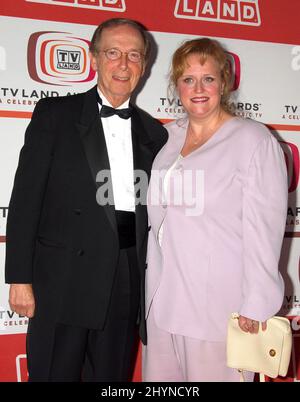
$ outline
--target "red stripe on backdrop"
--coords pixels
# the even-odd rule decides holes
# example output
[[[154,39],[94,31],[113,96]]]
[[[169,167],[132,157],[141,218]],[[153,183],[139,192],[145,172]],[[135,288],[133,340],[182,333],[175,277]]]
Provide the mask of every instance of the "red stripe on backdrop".
[[[198,2],[194,0],[145,0],[141,1],[131,0],[120,0],[113,2],[105,0],[82,1],[78,0],[61,0],[57,1],[53,0],[36,0],[32,2],[24,0],[1,0],[1,15],[44,20],[48,20],[77,23],[91,25],[97,25],[106,19],[114,17],[126,17],[138,20],[145,24],[149,30],[154,31],[181,33],[203,36],[210,36],[295,44],[299,43],[300,31],[299,17],[300,13],[300,1],[292,0],[284,2],[280,0],[205,0]],[[240,25],[235,22],[238,15],[238,3],[242,4],[240,14],[250,15],[256,4],[257,5],[261,22],[259,26],[254,18],[251,25]],[[219,7],[227,12],[227,23],[221,22],[215,22],[214,17]],[[235,11],[233,18],[228,18],[228,11],[232,6]],[[106,7],[114,8],[117,12],[102,10]],[[210,17],[209,21],[198,19],[203,16]],[[176,11],[185,18],[175,18]],[[118,11],[126,7],[125,13]],[[89,8],[81,4],[90,4]]]
[[[15,118],[31,118],[32,112],[15,111],[1,110],[0,111],[0,117]]]
[[[31,118],[32,114],[32,112],[15,111],[11,110],[0,110],[0,117],[15,118]],[[277,124],[265,123],[268,128],[272,130],[285,131],[296,131],[300,132],[300,126],[298,125],[283,125]],[[161,123],[165,124],[172,121],[174,119],[158,119],[162,122]]]
[[[0,110],[0,117],[15,118],[31,118],[32,114],[32,112],[28,112],[5,110]],[[268,128],[272,130],[285,131],[296,131],[300,132],[300,126],[298,125],[283,125],[277,124],[265,123]],[[172,121],[174,119],[159,119],[161,123],[165,124]]]
[[[296,131],[300,132],[300,126],[298,125],[288,125],[272,124],[266,123],[266,125],[270,130],[283,131]]]
[[[300,232],[285,232],[285,233],[284,237],[287,238],[299,238],[300,236]]]
[[[270,130],[285,131],[298,131],[300,134],[300,125],[286,125],[278,124],[264,123]],[[174,119],[160,119],[160,121],[164,124],[165,124],[172,121]]]
[[[0,236],[0,243],[5,243],[6,241],[6,236]]]

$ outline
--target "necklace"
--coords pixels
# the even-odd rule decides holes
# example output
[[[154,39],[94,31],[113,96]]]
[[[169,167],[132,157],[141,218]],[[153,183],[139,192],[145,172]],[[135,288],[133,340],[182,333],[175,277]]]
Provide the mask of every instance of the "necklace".
[[[195,134],[195,133],[190,125],[189,126],[189,131],[188,131],[190,139],[193,145],[199,145],[202,141],[203,143],[204,136],[199,135]]]
[[[222,115],[217,123],[213,128],[209,128],[204,134],[200,135],[195,133],[191,125],[189,123],[188,129],[188,133],[191,141],[194,146],[199,145],[204,143],[216,132],[223,122],[224,118],[224,116]]]

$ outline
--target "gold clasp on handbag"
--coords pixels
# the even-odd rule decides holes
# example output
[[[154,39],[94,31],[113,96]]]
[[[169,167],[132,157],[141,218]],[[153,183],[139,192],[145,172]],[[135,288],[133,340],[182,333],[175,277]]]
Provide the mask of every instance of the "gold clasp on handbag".
[[[272,348],[269,352],[269,354],[271,357],[275,357],[276,355],[276,351],[273,349]]]

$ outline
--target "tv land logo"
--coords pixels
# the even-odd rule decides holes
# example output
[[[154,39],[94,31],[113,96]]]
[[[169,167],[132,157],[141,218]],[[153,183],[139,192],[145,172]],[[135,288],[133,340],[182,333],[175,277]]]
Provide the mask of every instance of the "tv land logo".
[[[256,26],[260,26],[261,22],[259,4],[259,0],[213,0],[209,1],[205,0],[177,0],[175,5],[174,16],[178,18],[198,20],[214,22]]]
[[[297,189],[299,181],[299,172],[300,166],[299,159],[300,161],[299,155],[299,151],[298,147],[294,144],[289,142],[280,141],[281,144],[283,149],[288,173],[289,193],[293,192]]]
[[[90,42],[86,39],[80,38],[69,33],[63,32],[41,31],[32,34],[29,39],[27,52],[28,70],[30,77],[35,81],[52,85],[64,86],[88,82],[93,80],[95,76],[95,71],[91,68],[88,55]]]
[[[80,51],[72,50],[56,49],[57,55],[57,69],[64,70],[70,70],[79,71],[80,69],[80,65],[81,53]]]
[[[226,52],[228,61],[229,61],[231,77],[231,91],[235,91],[239,88],[241,76],[241,65],[240,61],[239,56],[231,52]]]
[[[126,8],[125,0],[25,0],[28,2],[47,4],[61,6],[67,6],[79,8],[84,8],[100,10],[106,11],[125,12]]]

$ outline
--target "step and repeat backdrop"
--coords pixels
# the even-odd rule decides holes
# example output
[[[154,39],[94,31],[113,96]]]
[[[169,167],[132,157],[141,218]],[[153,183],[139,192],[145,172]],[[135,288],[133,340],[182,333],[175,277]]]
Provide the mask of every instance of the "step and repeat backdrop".
[[[69,95],[85,91],[96,84],[96,77],[89,64],[88,53],[89,42],[97,25],[107,18],[124,17],[136,19],[143,23],[150,31],[155,45],[155,55],[150,71],[135,97],[135,103],[163,122],[183,116],[184,111],[178,99],[168,91],[168,72],[172,53],[185,40],[200,36],[206,36],[218,39],[227,49],[234,75],[232,98],[239,115],[257,120],[267,125],[278,139],[284,150],[289,177],[289,203],[286,222],[286,233],[283,246],[280,268],[286,284],[285,296],[281,313],[291,318],[294,344],[288,377],[279,381],[300,381],[300,213],[299,188],[300,110],[300,2],[296,0],[285,2],[280,0],[59,0],[1,0],[0,9],[0,381],[26,381],[27,377],[25,346],[25,336],[28,322],[27,318],[11,312],[8,302],[8,286],[4,284],[5,236],[8,207],[18,155],[24,139],[24,134],[36,102],[43,97]],[[134,381],[140,381],[140,354],[137,360]]]

